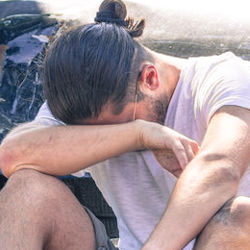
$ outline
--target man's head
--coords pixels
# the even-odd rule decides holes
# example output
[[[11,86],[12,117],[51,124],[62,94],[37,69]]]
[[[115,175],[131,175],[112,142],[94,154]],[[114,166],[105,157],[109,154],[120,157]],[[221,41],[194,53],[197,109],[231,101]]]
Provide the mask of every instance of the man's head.
[[[98,13],[95,19],[96,23],[81,26],[68,31],[62,35],[50,46],[45,60],[44,81],[44,89],[48,104],[54,116],[68,124],[101,124],[120,123],[129,121],[135,118],[145,119],[162,123],[165,117],[168,101],[163,85],[160,82],[160,78],[150,51],[133,39],[142,34],[145,24],[144,20],[134,23],[132,19],[125,19],[127,15],[126,8],[123,2],[119,0],[105,0],[101,5]]]

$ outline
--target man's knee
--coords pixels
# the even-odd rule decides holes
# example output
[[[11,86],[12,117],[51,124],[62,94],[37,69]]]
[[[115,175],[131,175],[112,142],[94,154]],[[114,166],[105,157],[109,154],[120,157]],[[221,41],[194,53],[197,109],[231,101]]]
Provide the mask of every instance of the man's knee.
[[[41,173],[41,172],[31,169],[22,169],[17,171],[9,178],[7,182],[6,187],[13,187],[13,188],[17,186],[20,188],[24,188],[28,190],[30,189],[33,191],[39,191],[41,192],[47,189],[48,189],[48,185],[52,186],[61,185],[61,181],[59,180],[55,177]]]
[[[196,250],[221,249],[249,249],[250,245],[250,198],[241,196],[230,199],[221,208],[212,218],[204,228],[197,239],[194,249]]]
[[[30,208],[34,206],[42,206],[46,203],[53,201],[60,197],[60,195],[64,190],[68,191],[66,186],[62,182],[56,178],[48,175],[43,174],[35,170],[29,169],[23,169],[16,172],[10,177],[2,191],[0,197],[4,197],[4,201],[7,202],[8,200],[12,201],[14,200],[22,202],[26,205],[29,205]]]
[[[238,196],[226,202],[220,210],[216,213],[212,219],[212,222],[216,224],[221,224],[221,225],[237,227],[250,226],[250,198],[242,196]]]
[[[6,233],[11,234],[15,233],[19,238],[20,234],[24,238],[30,237],[37,240],[41,245],[46,245],[46,249],[94,249],[95,241],[93,225],[89,216],[66,185],[58,179],[54,177],[40,173],[34,170],[22,169],[11,176],[6,185],[0,194],[0,244],[1,242],[1,236]],[[7,243],[10,238],[8,236]],[[38,249],[37,247],[32,249]]]

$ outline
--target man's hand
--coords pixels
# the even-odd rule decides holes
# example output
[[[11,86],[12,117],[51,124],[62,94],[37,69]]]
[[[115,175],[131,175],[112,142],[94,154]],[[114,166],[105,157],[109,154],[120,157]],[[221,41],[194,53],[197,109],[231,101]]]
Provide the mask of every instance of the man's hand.
[[[186,166],[194,157],[197,153],[199,149],[197,142],[188,138],[181,134],[165,126],[160,125],[160,124],[145,122],[145,125],[142,130],[142,137],[141,135],[142,144],[147,148],[152,151],[155,157],[162,167],[170,172],[178,178]]]

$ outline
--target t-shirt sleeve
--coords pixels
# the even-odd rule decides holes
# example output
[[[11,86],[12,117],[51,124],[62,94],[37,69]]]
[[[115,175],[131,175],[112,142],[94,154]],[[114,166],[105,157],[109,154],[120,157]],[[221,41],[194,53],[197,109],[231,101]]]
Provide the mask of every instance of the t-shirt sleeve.
[[[36,117],[33,122],[32,121],[33,126],[41,125],[48,126],[65,126],[66,124],[59,120],[54,117],[49,108],[47,104],[47,102],[45,102],[41,107]],[[70,174],[77,177],[81,177],[85,175],[88,171],[86,171],[86,168],[75,173]]]
[[[245,61],[231,54],[226,58],[215,63],[203,74],[198,85],[197,92],[195,100],[194,100],[197,112],[199,112],[200,117],[204,123],[205,126],[207,126],[214,113],[222,107],[230,105],[237,106],[245,108],[250,109],[250,62]]]
[[[54,117],[49,108],[46,101],[44,103],[40,108],[38,113],[34,120],[34,122],[42,125],[52,126],[65,125],[67,125],[66,124],[59,120]]]

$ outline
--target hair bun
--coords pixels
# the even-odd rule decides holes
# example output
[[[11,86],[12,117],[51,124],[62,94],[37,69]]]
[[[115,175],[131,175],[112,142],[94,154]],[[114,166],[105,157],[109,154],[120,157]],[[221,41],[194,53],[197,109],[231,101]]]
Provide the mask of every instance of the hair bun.
[[[95,22],[100,23],[102,22],[111,23],[125,27],[126,29],[132,37],[137,37],[141,36],[145,27],[145,21],[144,19],[135,23],[133,18],[129,18],[126,19],[127,13],[126,5],[120,0],[104,0],[100,6],[95,18]]]
[[[126,27],[127,26],[127,22],[124,20],[114,15],[114,13],[110,11],[100,11],[98,12],[97,13],[95,18],[95,22],[99,23],[101,22],[112,23],[122,26]]]

